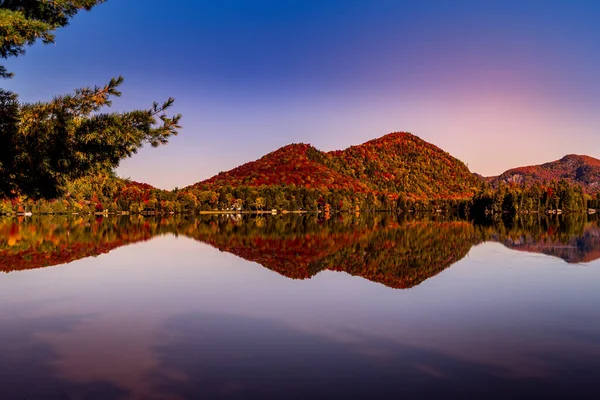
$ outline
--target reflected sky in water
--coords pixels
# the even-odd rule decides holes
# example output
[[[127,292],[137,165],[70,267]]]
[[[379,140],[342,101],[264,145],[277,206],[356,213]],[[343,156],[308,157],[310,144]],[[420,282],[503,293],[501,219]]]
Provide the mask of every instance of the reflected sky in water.
[[[568,395],[595,398],[597,372],[600,368],[600,259],[575,265],[540,253],[516,251],[496,242],[474,243],[466,257],[415,286],[401,290],[343,272],[326,269],[306,280],[292,279],[252,262],[185,236],[165,235],[55,267],[0,274],[0,397],[4,399],[96,399],[303,398],[319,396],[333,398],[457,398],[476,395],[491,398]]]

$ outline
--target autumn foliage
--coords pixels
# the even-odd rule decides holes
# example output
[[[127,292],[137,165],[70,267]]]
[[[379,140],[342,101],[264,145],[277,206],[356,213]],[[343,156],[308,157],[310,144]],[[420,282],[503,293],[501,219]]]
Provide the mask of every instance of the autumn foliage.
[[[6,218],[0,219],[0,271],[8,272],[63,264],[84,258],[98,256],[117,248],[166,234],[182,235],[259,264],[284,276],[295,279],[308,279],[324,270],[340,271],[394,288],[406,288],[414,286],[439,273],[464,257],[473,246],[484,241],[494,241],[516,250],[546,254],[562,258],[568,262],[585,262],[600,258],[600,229],[596,220],[583,214],[562,218],[542,218],[527,216],[516,218],[507,225],[498,219],[489,224],[481,225],[445,217],[418,219],[387,214],[371,214],[360,216],[338,215],[328,220],[314,215],[297,215],[236,218],[218,215],[195,218],[176,216],[149,218],[138,216],[104,217],[78,217]]]
[[[235,187],[242,186],[259,187],[263,185],[293,186],[319,190],[334,190],[365,194],[369,193],[375,196],[386,195],[395,200],[401,195],[409,199],[421,200],[426,199],[467,199],[473,195],[481,181],[478,177],[471,173],[463,163],[437,147],[409,133],[396,132],[348,149],[329,152],[322,152],[307,144],[294,144],[283,147],[259,159],[195,184],[192,188],[202,190],[218,190],[225,186]]]
[[[522,167],[511,169],[496,177],[487,178],[496,188],[500,183],[515,184],[528,184],[548,182],[564,180],[572,184],[580,185],[587,194],[594,194],[600,192],[600,160],[584,155],[568,155],[559,160],[538,165]]]

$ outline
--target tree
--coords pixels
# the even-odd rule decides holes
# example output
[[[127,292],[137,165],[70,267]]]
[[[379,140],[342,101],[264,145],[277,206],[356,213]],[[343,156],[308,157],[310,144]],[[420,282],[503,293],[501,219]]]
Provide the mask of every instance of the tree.
[[[266,200],[262,197],[257,197],[255,200],[255,206],[257,209],[262,211],[266,204],[265,201]]]
[[[110,107],[112,98],[122,95],[117,89],[123,81],[123,77],[112,79],[107,85],[100,87],[77,89],[73,94],[55,97],[52,101],[32,104],[20,103],[16,94],[0,89],[0,177],[0,195],[12,197],[22,194],[35,198],[55,198],[64,193],[68,181],[94,173],[110,171],[119,165],[120,160],[130,156],[145,144],[150,144],[155,147],[168,142],[169,137],[178,134],[180,115],[169,117],[165,111],[175,102],[171,97],[161,105],[155,102],[150,109],[116,113],[101,113],[105,107]],[[67,25],[70,18],[82,10],[88,10],[105,0],[0,0],[0,56],[4,59],[25,54],[25,46],[31,45],[39,39],[46,43],[53,43],[56,29]],[[0,65],[0,76],[7,78],[13,75]]]

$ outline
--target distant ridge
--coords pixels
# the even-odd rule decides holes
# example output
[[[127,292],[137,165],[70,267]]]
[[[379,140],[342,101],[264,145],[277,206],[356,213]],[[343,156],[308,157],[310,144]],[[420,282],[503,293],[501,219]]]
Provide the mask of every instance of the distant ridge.
[[[395,132],[340,151],[323,152],[307,144],[293,144],[285,146],[258,159],[195,184],[189,188],[204,190],[215,190],[220,187],[288,185],[320,190],[327,189],[346,190],[350,192],[371,193],[376,195],[385,194],[415,199],[467,199],[473,195],[482,182],[481,178],[470,172],[464,163],[434,145],[406,132]]]
[[[521,167],[510,169],[498,176],[487,178],[495,187],[502,182],[506,183],[523,184],[530,184],[535,182],[554,181],[562,179],[581,185],[587,193],[595,193],[600,191],[600,160],[586,155],[581,155],[569,154],[558,160],[538,165]]]

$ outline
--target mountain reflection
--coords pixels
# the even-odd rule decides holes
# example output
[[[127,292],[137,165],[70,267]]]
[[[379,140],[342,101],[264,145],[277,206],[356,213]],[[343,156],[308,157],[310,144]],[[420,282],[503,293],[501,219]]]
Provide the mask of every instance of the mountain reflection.
[[[6,272],[52,266],[106,253],[114,249],[165,234],[182,235],[259,264],[284,276],[295,279],[307,279],[324,270],[341,271],[395,288],[410,288],[437,274],[466,256],[472,246],[485,241],[499,242],[511,249],[544,254],[561,258],[570,263],[587,262],[600,258],[600,230],[596,219],[582,214],[549,218],[542,216],[522,216],[508,221],[496,220],[480,224],[441,217],[415,218],[385,214],[345,215],[327,221],[314,215],[247,216],[217,215],[198,217],[171,216],[164,218],[145,218],[140,216],[100,217],[84,217],[74,218],[66,216],[0,219],[0,270]]]
[[[509,248],[516,250],[543,254],[560,258],[569,263],[580,263],[593,261],[600,258],[600,231],[597,217],[584,214],[574,214],[563,217],[553,218],[530,216],[525,216],[512,220],[498,222],[490,226],[479,226],[482,239],[486,241],[497,241]]]

